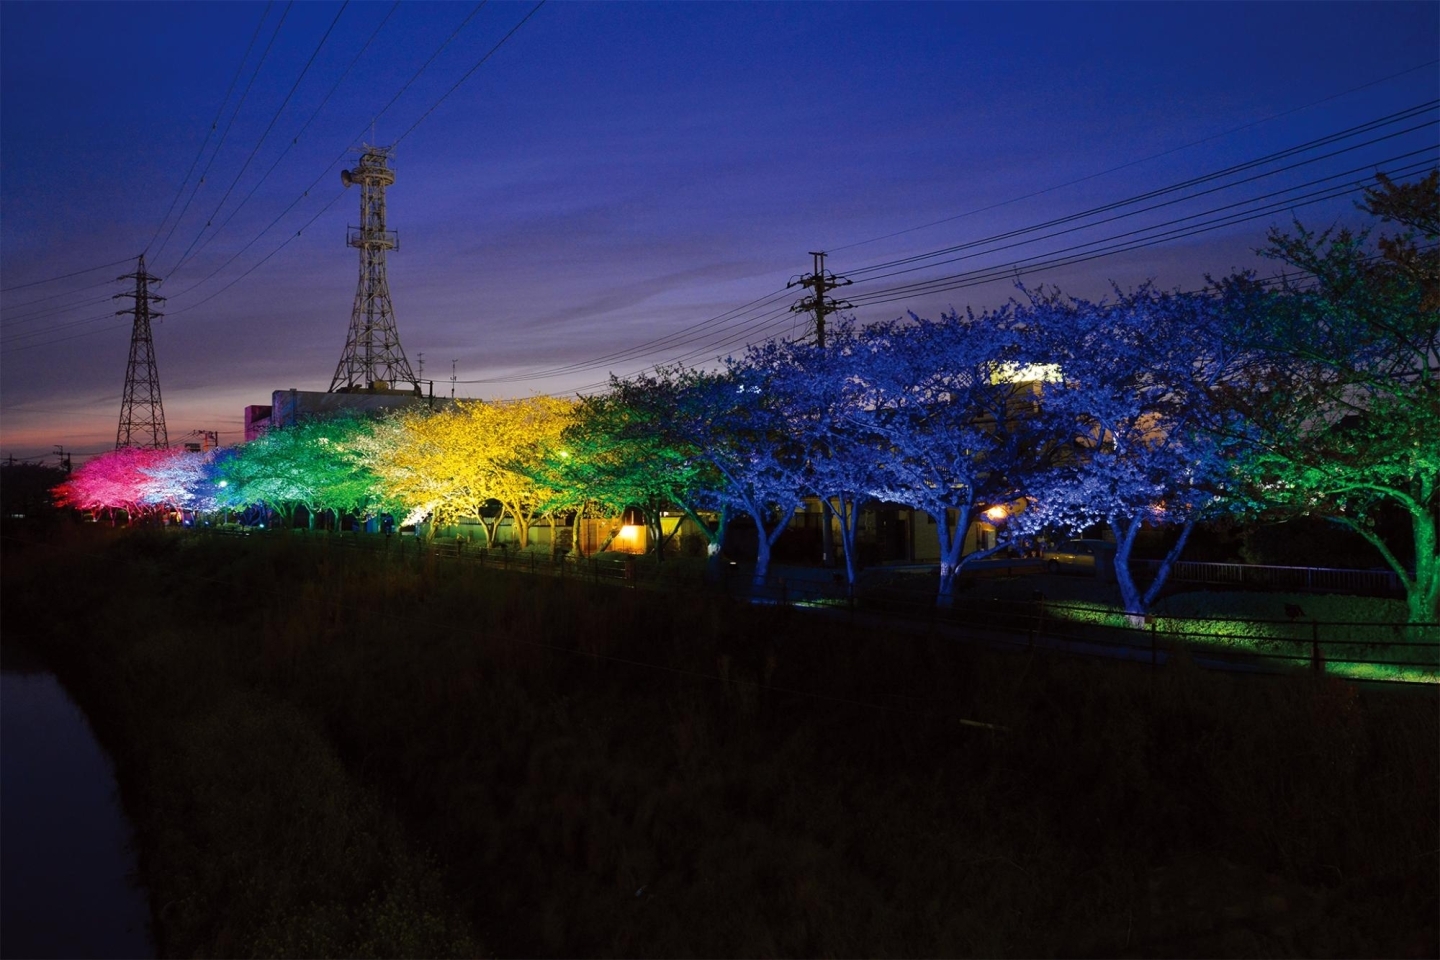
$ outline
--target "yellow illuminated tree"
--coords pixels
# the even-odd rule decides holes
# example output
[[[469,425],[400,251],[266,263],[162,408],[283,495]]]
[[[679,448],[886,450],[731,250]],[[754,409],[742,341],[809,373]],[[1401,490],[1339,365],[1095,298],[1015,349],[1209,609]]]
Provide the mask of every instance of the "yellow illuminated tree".
[[[437,527],[471,517],[479,518],[488,543],[493,543],[498,524],[509,515],[521,547],[528,546],[529,532],[539,507],[550,495],[517,468],[557,442],[574,406],[573,401],[544,397],[526,399],[499,401],[462,401],[438,411],[411,408],[395,415],[373,430],[367,455],[368,464],[382,480],[387,493],[407,506],[413,517],[431,516],[430,536]],[[499,511],[485,509],[493,501],[500,505]]]

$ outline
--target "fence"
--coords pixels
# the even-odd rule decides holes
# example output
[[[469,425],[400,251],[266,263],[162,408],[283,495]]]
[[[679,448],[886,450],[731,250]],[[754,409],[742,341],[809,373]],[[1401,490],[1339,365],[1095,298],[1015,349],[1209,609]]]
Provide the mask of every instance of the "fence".
[[[1391,683],[1440,683],[1440,622],[1418,624],[1332,621],[1157,617],[1129,618],[1089,606],[1048,601],[1038,594],[1029,601],[956,599],[950,607],[937,607],[934,596],[896,588],[873,588],[852,592],[844,581],[773,576],[760,580],[729,567],[712,579],[682,564],[657,564],[642,559],[578,558],[574,555],[478,548],[461,540],[428,541],[412,537],[313,533],[308,536],[330,545],[383,553],[400,560],[447,559],[505,571],[647,590],[706,591],[749,602],[804,609],[874,627],[922,629],[998,646],[1145,662],[1158,667],[1182,655],[1206,667],[1252,672],[1309,671]],[[1364,574],[1368,571],[1321,571],[1317,573]],[[1260,568],[1300,572],[1306,568]],[[1198,564],[1210,568],[1241,565]]]
[[[1173,582],[1200,583],[1282,591],[1338,593],[1383,597],[1404,597],[1404,590],[1399,577],[1391,570],[1367,570],[1177,561],[1172,566],[1168,579]],[[1131,571],[1152,577],[1158,573],[1161,560],[1133,560],[1130,564]]]
[[[959,601],[949,609],[934,608],[933,599],[897,591],[879,591],[857,598],[858,608],[884,611],[888,616],[957,626],[1000,645],[1042,646],[1066,652],[1163,663],[1181,654],[1205,665],[1245,671],[1308,670],[1379,681],[1433,683],[1440,681],[1440,622],[1420,623],[1223,618],[1129,617],[1080,604],[1057,603],[1038,597],[1029,601]]]

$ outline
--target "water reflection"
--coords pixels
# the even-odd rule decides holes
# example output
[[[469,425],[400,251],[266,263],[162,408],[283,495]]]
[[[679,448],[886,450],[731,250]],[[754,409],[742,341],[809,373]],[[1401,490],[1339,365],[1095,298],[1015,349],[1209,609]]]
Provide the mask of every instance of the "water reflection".
[[[148,931],[148,906],[145,893],[133,883],[134,858],[128,847],[130,828],[117,803],[112,768],[81,713],[51,673],[23,669],[8,655],[0,679],[0,846],[0,953],[5,957],[154,957]]]

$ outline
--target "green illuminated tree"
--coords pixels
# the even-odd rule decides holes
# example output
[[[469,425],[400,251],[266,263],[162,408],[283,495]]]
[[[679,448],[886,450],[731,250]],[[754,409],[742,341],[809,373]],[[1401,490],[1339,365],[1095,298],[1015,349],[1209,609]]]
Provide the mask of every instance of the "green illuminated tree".
[[[749,516],[757,527],[757,557],[754,575],[757,583],[765,579],[772,548],[786,527],[804,492],[804,455],[783,414],[782,406],[764,392],[757,378],[747,378],[740,362],[732,362],[723,374],[675,368],[662,369],[622,381],[612,381],[612,390],[626,406],[642,409],[666,444],[698,466],[696,500],[701,507],[719,512],[721,523],[701,526],[712,536],[712,557],[716,557],[725,517],[732,514]]]
[[[1371,243],[1369,233],[1339,230],[1314,233],[1297,224],[1291,233],[1272,230],[1265,254],[1299,271],[1269,291],[1245,277],[1231,277],[1220,285],[1231,296],[1248,304],[1231,317],[1233,338],[1255,355],[1255,376],[1250,388],[1230,396],[1248,426],[1228,434],[1238,458],[1236,476],[1246,478],[1252,503],[1277,510],[1320,514],[1366,538],[1405,585],[1411,623],[1440,620],[1440,282],[1440,191],[1440,171],[1416,183],[1398,186],[1383,178],[1362,206],[1386,223],[1403,227]],[[1386,537],[1381,518],[1389,510],[1408,517],[1409,542]]]
[[[215,491],[219,506],[240,508],[259,503],[280,514],[291,527],[299,509],[305,507],[309,524],[313,529],[315,516],[324,510],[353,511],[365,515],[389,504],[377,477],[367,468],[360,454],[359,438],[370,430],[371,422],[357,413],[322,419],[309,419],[272,430],[238,449],[237,455],[216,465],[214,480],[225,483]]]
[[[546,511],[574,511],[578,519],[588,505],[595,505],[612,516],[631,506],[639,506],[644,514],[650,546],[662,560],[666,542],[661,515],[671,509],[690,518],[717,550],[722,526],[703,517],[699,497],[710,471],[708,465],[666,428],[668,406],[655,395],[641,397],[638,383],[630,383],[627,387],[582,399],[559,439],[524,469],[542,486],[554,492],[543,506]]]

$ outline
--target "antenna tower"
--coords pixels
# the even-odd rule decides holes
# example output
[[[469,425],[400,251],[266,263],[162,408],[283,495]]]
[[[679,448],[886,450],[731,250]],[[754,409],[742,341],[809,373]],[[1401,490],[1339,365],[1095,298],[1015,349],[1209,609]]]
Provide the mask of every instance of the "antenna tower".
[[[115,447],[167,448],[168,441],[151,330],[151,321],[164,315],[152,309],[152,304],[166,300],[151,291],[151,284],[159,286],[160,279],[146,272],[143,253],[135,272],[116,279],[135,281],[135,290],[115,295],[114,299],[134,298],[134,305],[128,309],[117,311],[117,315],[130,315],[134,317],[127,370]]]
[[[395,173],[388,165],[393,147],[362,145],[358,166],[340,173],[345,186],[360,186],[360,226],[347,229],[347,244],[359,249],[359,278],[346,345],[330,387],[330,392],[356,392],[393,389],[400,383],[411,385],[418,394],[419,386],[405,356],[399,340],[386,273],[386,252],[398,248],[398,234],[386,229],[386,188],[395,182]]]

